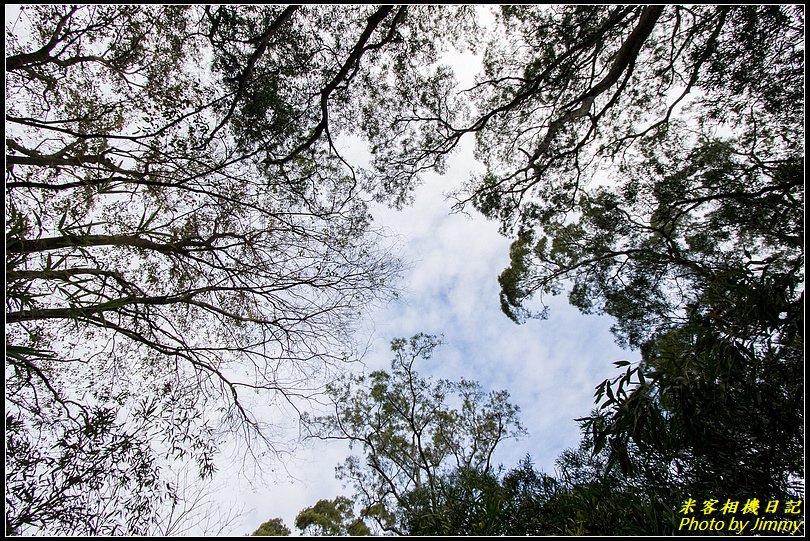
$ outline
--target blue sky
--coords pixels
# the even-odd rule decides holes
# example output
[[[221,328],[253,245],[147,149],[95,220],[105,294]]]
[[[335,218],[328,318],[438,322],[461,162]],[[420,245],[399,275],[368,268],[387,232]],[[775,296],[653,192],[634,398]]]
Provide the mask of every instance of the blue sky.
[[[446,176],[429,175],[416,193],[414,204],[398,212],[379,205],[374,210],[374,223],[391,235],[408,267],[398,285],[402,291],[398,300],[367,313],[357,338],[361,342],[368,340],[371,347],[356,370],[388,369],[390,365],[389,341],[396,337],[409,337],[419,332],[444,335],[444,344],[431,359],[417,368],[421,375],[456,380],[463,378],[479,381],[486,390],[506,389],[521,410],[521,418],[530,435],[520,440],[504,442],[495,458],[509,468],[529,452],[538,468],[550,473],[554,471],[554,461],[561,451],[579,443],[579,429],[574,419],[588,414],[593,405],[594,387],[604,379],[617,373],[611,362],[624,359],[636,360],[636,354],[619,349],[609,331],[610,318],[584,315],[568,305],[565,295],[545,300],[551,306],[548,320],[531,320],[519,326],[500,312],[497,277],[508,264],[509,240],[498,233],[498,225],[473,212],[468,215],[451,213],[451,202],[444,197],[480,166],[473,160],[470,140],[451,159]],[[346,446],[339,442],[310,442],[301,446],[277,473],[251,487],[245,481],[235,500],[246,512],[233,534],[248,533],[270,518],[281,517],[291,528],[297,512],[319,500],[352,493],[334,478],[334,467],[345,458]]]

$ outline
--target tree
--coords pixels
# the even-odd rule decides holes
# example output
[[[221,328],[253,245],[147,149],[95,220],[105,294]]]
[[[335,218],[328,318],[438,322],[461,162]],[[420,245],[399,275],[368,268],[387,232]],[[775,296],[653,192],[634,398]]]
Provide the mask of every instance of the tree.
[[[365,536],[370,535],[370,530],[361,518],[355,517],[352,500],[341,495],[332,500],[320,500],[315,504],[300,511],[295,520],[295,525],[302,535],[315,536]],[[263,523],[251,536],[289,535],[290,531],[279,517]]]
[[[391,345],[394,356],[390,372],[376,371],[366,376],[344,376],[327,388],[335,410],[333,414],[305,419],[305,425],[312,437],[343,440],[362,449],[363,458],[353,455],[337,468],[337,477],[354,485],[357,501],[363,509],[360,516],[374,521],[381,530],[398,534],[410,532],[410,516],[441,512],[443,502],[452,500],[445,491],[451,486],[445,480],[455,472],[470,472],[475,475],[490,476],[495,468],[492,459],[494,449],[505,439],[519,436],[525,432],[518,420],[518,408],[508,402],[508,392],[502,391],[485,393],[477,383],[462,379],[457,382],[421,378],[413,368],[417,359],[429,359],[440,342],[435,336],[419,334],[409,339],[395,339]]]
[[[506,497],[499,483],[497,471],[482,471],[469,468],[459,468],[442,473],[436,480],[436,489],[416,488],[406,494],[397,512],[401,516],[402,530],[410,535],[436,536],[457,535],[499,535],[504,531],[505,517],[503,511],[506,506]]]
[[[554,513],[552,502],[562,490],[562,482],[556,478],[535,469],[531,458],[528,454],[518,465],[507,472],[500,481],[506,503],[502,513],[502,535],[532,535],[571,534],[563,528],[567,515]]]
[[[586,430],[579,447],[563,451],[557,460],[556,491],[543,503],[542,514],[551,531],[563,535],[675,535],[677,526],[676,505],[681,502],[674,502],[676,490],[670,483],[671,477],[663,463],[651,459],[632,472],[611,467],[609,449],[603,448],[594,452],[594,442]]]
[[[203,478],[213,473],[215,453],[224,438],[241,437],[249,459],[282,452],[276,417],[266,406],[296,411],[318,388],[318,379],[352,356],[351,324],[368,304],[388,297],[399,267],[370,226],[366,175],[343,158],[336,138],[357,131],[355,111],[365,104],[365,93],[378,77],[403,78],[411,65],[438,53],[437,25],[426,25],[432,8],[353,6],[35,6],[22,8],[6,35],[6,247],[7,529],[16,533],[109,534],[146,532],[178,492],[160,473],[182,461],[196,464]]]
[[[615,317],[617,338],[643,351],[643,372],[655,373],[650,389],[632,395],[662,418],[713,433],[684,412],[688,404],[720,406],[738,398],[753,412],[759,408],[752,383],[727,375],[737,369],[779,391],[776,411],[789,411],[797,390],[782,378],[795,373],[803,299],[804,12],[797,6],[506,6],[485,54],[485,73],[468,92],[456,93],[451,71],[435,64],[443,44],[476,40],[469,8],[369,6],[37,6],[23,9],[6,37],[6,244],[7,528],[14,533],[108,534],[145,532],[178,493],[160,474],[178,462],[194,463],[203,477],[211,475],[221,439],[238,433],[249,455],[281,452],[267,404],[296,410],[318,390],[318,379],[351,356],[350,325],[365,305],[386,295],[398,266],[377,243],[366,204],[373,194],[396,205],[405,203],[421,171],[437,168],[465,135],[473,132],[487,172],[458,194],[458,209],[470,204],[515,236],[510,267],[501,276],[503,310],[516,321],[535,314],[527,302],[569,288],[573,305]],[[796,430],[803,418],[790,415],[787,422],[746,426],[781,469],[772,490],[782,490],[795,470]],[[695,353],[701,380],[728,379],[724,396],[702,383],[671,404],[659,396],[681,374],[668,358],[686,359]],[[372,142],[373,169],[356,168],[341,151],[341,138],[358,135]],[[646,441],[618,416],[607,420],[612,442]],[[417,465],[401,481],[437,494],[438,479]],[[457,470],[488,471],[476,450],[456,457]],[[708,450],[680,435],[676,448],[689,449],[696,473]],[[422,456],[424,468],[438,467],[453,445],[431,443],[440,460]],[[767,447],[768,438],[785,436],[785,447]],[[367,501],[395,498],[400,492],[382,492]],[[475,395],[474,384],[447,391]]]
[[[261,525],[258,529],[251,534],[253,536],[288,536],[291,532],[287,526],[283,522],[281,518],[275,518],[269,520]]]
[[[802,307],[785,298],[783,284],[746,282],[736,277],[722,288],[722,296],[715,297],[709,314],[693,311],[688,322],[647,342],[642,350],[642,360],[637,366],[628,366],[624,374],[599,386],[597,397],[602,401],[601,410],[586,420],[586,427],[595,435],[597,450],[608,441],[612,460],[618,460],[625,471],[653,462],[663,465],[659,469],[676,473],[668,475],[670,487],[693,497],[721,493],[743,499],[756,492],[758,497],[786,501],[803,495],[804,449],[803,414],[796,406],[804,397],[803,324]]]
[[[528,455],[514,468],[505,472],[500,468],[494,471],[478,471],[466,468],[458,469],[447,474],[441,479],[442,487],[438,504],[432,508],[418,491],[411,493],[408,506],[402,510],[410,535],[507,535],[512,536],[545,535],[566,533],[563,528],[566,518],[555,513],[553,503],[560,489],[558,481],[552,477],[537,471],[532,464],[531,459]]]
[[[363,520],[354,516],[353,503],[349,498],[339,496],[332,500],[319,500],[314,506],[303,509],[296,517],[295,525],[304,535],[327,535],[336,536],[340,535],[363,536],[370,535],[370,530]]]
[[[518,95],[482,140],[482,154],[489,158],[490,174],[473,189],[472,201],[484,212],[518,228],[511,265],[500,277],[504,312],[517,321],[530,314],[523,304],[535,294],[558,293],[570,282],[569,301],[586,312],[605,312],[615,318],[614,332],[622,344],[641,349],[642,363],[596,388],[602,411],[587,419],[596,453],[605,446],[610,450],[607,466],[618,465],[626,472],[658,466],[642,477],[656,494],[643,501],[658,500],[657,512],[677,503],[675,494],[749,496],[791,500],[803,491],[794,482],[803,477],[803,414],[798,406],[804,391],[802,369],[804,292],[803,209],[803,15],[799,8],[751,6],[691,9],[651,7],[566,10],[547,19],[565,24],[587,14],[597,30],[564,46],[572,58],[588,53],[594,76],[571,65],[563,76],[558,62],[536,55],[532,82],[544,94]],[[522,38],[535,40],[534,13],[505,13]],[[535,101],[553,104],[547,123],[536,123],[519,115]],[[507,170],[518,162],[500,152],[507,148],[533,148],[522,168]],[[609,182],[587,184],[587,178],[603,166],[613,167]],[[519,121],[533,127],[516,139],[499,130]],[[616,53],[601,60],[603,50]],[[539,52],[550,48],[536,41]],[[629,25],[613,37],[613,30]]]

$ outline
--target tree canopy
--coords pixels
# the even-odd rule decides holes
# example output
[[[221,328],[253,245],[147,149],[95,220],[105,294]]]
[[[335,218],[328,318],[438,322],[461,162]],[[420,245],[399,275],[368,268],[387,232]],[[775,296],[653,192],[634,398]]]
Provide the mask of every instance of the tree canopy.
[[[672,507],[683,494],[794,499],[803,495],[804,127],[804,7],[779,5],[502,5],[483,33],[472,6],[237,6],[39,5],[22,7],[6,29],[6,526],[11,534],[113,535],[169,532],[188,508],[184,489],[166,473],[191,464],[199,478],[211,478],[220,446],[235,441],[250,461],[283,454],[282,425],[302,415],[312,436],[347,440],[362,452],[341,465],[337,476],[355,486],[355,499],[322,500],[302,513],[300,529],[313,533],[365,533],[366,521],[391,533],[673,533]],[[392,369],[361,376],[344,373],[355,352],[351,331],[367,306],[392,297],[401,265],[372,223],[371,200],[406,205],[425,171],[444,172],[446,158],[470,134],[484,171],[453,195],[456,210],[476,209],[512,239],[509,265],[499,277],[502,312],[517,323],[547,315],[546,298],[566,291],[573,307],[613,318],[615,339],[641,356],[595,388],[598,408],[583,418],[583,446],[562,454],[558,479],[536,472],[528,460],[504,475],[491,460],[497,445],[524,432],[506,391],[486,393],[477,382],[421,379],[413,366],[430,357],[440,341],[426,334],[393,341]],[[482,52],[483,68],[471,88],[458,89],[452,69],[438,62],[448,44]],[[326,382],[334,413],[307,417],[303,411]],[[369,144],[370,164],[350,159],[344,148],[355,139]],[[280,521],[269,521],[263,532],[290,532]]]
[[[314,506],[304,509],[296,516],[295,525],[303,533],[309,535],[330,535],[335,536],[340,535],[363,536],[370,535],[370,530],[363,520],[354,516],[353,501],[343,496],[339,496],[332,500],[320,500]]]
[[[414,366],[417,361],[430,359],[440,341],[434,336],[419,334],[407,339],[395,339],[390,346],[394,354],[390,372],[375,371],[366,376],[345,376],[328,387],[335,413],[304,419],[305,426],[312,437],[348,441],[351,448],[359,447],[363,457],[353,455],[337,468],[337,477],[354,486],[356,501],[362,508],[361,516],[373,521],[382,531],[400,534],[412,531],[411,519],[429,513],[442,514],[443,502],[454,499],[445,493],[450,487],[447,480],[459,471],[485,475],[494,472],[493,452],[502,441],[520,436],[525,432],[518,419],[519,408],[508,401],[507,391],[484,391],[478,383],[466,380],[455,381],[426,379],[419,376]]]
[[[595,480],[619,472],[612,483],[593,484],[583,495],[633,502],[638,513],[606,515],[583,531],[673,531],[672,511],[677,495],[721,493],[739,497],[756,493],[775,501],[792,500],[803,495],[803,397],[804,219],[804,14],[801,6],[520,6],[502,6],[487,36],[483,72],[466,91],[446,90],[448,107],[413,114],[411,103],[378,120],[374,149],[376,170],[388,181],[382,186],[404,198],[425,169],[438,168],[467,134],[475,134],[476,156],[487,168],[455,195],[459,211],[472,207],[500,223],[502,232],[513,237],[509,266],[500,276],[502,310],[516,322],[547,315],[543,296],[567,292],[571,304],[585,312],[611,315],[619,344],[641,351],[640,362],[620,362],[624,373],[597,386],[598,410],[582,419],[587,436],[583,445],[605,462],[592,472]],[[596,521],[596,509],[580,510]]]
[[[280,518],[275,518],[267,521],[261,525],[250,535],[255,536],[288,536],[291,532],[287,526],[283,522]]]
[[[742,265],[754,272],[796,272],[803,259],[803,172],[804,162],[803,10],[796,6],[529,6],[502,6],[488,37],[481,74],[472,88],[448,95],[462,99],[467,106],[429,116],[391,113],[389,125],[424,129],[430,143],[415,147],[387,138],[376,147],[377,169],[403,191],[411,188],[420,171],[440,163],[467,133],[476,135],[476,156],[487,170],[455,195],[459,210],[470,205],[501,224],[502,232],[515,236],[511,266],[500,276],[503,309],[516,321],[545,313],[525,307],[531,299],[569,289],[571,303],[584,310],[604,312],[616,318],[616,335],[635,348],[648,336],[672,322],[714,275]]]

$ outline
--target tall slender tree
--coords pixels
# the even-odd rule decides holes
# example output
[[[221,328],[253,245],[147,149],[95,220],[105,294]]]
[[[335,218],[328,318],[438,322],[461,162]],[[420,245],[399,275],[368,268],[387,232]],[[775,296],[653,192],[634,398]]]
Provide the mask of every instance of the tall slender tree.
[[[383,531],[402,534],[412,531],[411,521],[428,514],[442,514],[446,503],[454,498],[446,493],[454,486],[447,480],[456,472],[469,472],[486,476],[494,473],[497,467],[493,460],[493,452],[503,440],[522,436],[525,432],[518,419],[519,408],[508,401],[507,391],[485,392],[478,383],[462,379],[456,382],[445,380],[434,381],[420,377],[414,366],[417,361],[430,359],[440,340],[434,336],[419,334],[409,339],[395,339],[392,343],[393,358],[391,372],[376,371],[366,376],[347,376],[328,387],[335,413],[305,419],[305,426],[312,437],[348,441],[350,446],[360,448],[362,456],[353,455],[337,468],[337,476],[353,485],[356,491],[355,500],[362,506],[361,518],[369,518]]]

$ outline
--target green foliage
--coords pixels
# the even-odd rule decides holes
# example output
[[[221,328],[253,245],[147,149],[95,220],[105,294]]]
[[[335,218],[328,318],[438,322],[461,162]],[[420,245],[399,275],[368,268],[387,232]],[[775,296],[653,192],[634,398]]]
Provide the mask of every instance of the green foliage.
[[[653,130],[623,140],[628,144],[639,144],[637,152],[623,151],[621,166],[613,176],[614,187],[584,188],[579,205],[554,217],[546,213],[539,221],[529,216],[523,227],[535,227],[551,238],[552,251],[538,250],[538,257],[518,285],[526,293],[525,298],[538,291],[548,294],[564,280],[573,280],[572,303],[588,310],[595,307],[617,318],[615,332],[623,342],[637,348],[654,333],[680,323],[676,313],[695,299],[714,275],[727,273],[745,260],[750,268],[762,261],[796,272],[804,252],[798,240],[803,229],[803,180],[792,172],[803,161],[797,116],[789,121],[766,102],[777,98],[773,87],[767,91],[743,75],[740,59],[745,59],[746,70],[772,71],[775,77],[785,77],[783,101],[796,96],[797,72],[795,20],[789,9],[743,8],[721,11],[715,27],[698,25],[689,30],[695,34],[712,29],[718,35],[712,48],[693,53],[696,59],[708,54],[709,75],[704,75],[705,61],[697,60],[692,84],[705,87],[706,99],[697,98],[692,110],[700,118],[696,135],[687,131],[688,122],[672,119]],[[712,136],[709,130],[721,123],[732,135],[723,139]],[[713,122],[703,108],[718,111]],[[766,41],[755,38],[761,32],[773,36]],[[738,91],[733,96],[725,91],[736,83]],[[550,193],[563,193],[564,188],[555,185]],[[616,129],[610,136],[619,138],[624,130]],[[613,153],[621,146],[601,147]],[[742,109],[735,105],[743,100],[747,105]],[[671,23],[660,21],[663,30]],[[622,110],[624,123],[629,112]]]
[[[495,535],[503,529],[503,516],[501,512],[503,499],[497,477],[491,472],[485,472],[463,468],[448,473],[439,480],[437,490],[432,494],[426,489],[415,489],[405,496],[401,511],[404,530],[410,535],[442,536],[451,535]]]
[[[511,470],[504,473],[457,470],[443,477],[438,500],[431,501],[424,489],[410,492],[400,510],[403,516],[405,531],[410,535],[498,535],[521,536],[554,535],[611,535],[672,534],[677,523],[668,493],[662,492],[663,479],[622,473],[608,468],[608,452],[592,454],[592,443],[586,439],[578,449],[565,451],[558,460],[558,477],[552,477],[537,471],[528,457]]]
[[[773,499],[789,499],[796,496],[793,481],[803,473],[803,415],[796,407],[804,393],[803,376],[802,299],[793,302],[788,294],[794,284],[734,276],[721,283],[715,283],[685,324],[656,336],[644,345],[641,365],[627,368],[626,374],[599,386],[597,397],[604,410],[588,421],[598,445],[609,439],[612,455],[626,471],[655,459],[679,473],[672,484],[686,493],[707,494],[720,491],[734,497],[754,493]]]
[[[672,118],[639,136],[636,153],[626,149],[609,185],[589,189],[583,186],[577,205],[563,211],[524,213],[511,267],[501,276],[515,277],[501,283],[513,314],[534,294],[554,294],[568,281],[570,302],[585,312],[603,312],[615,317],[614,331],[621,343],[640,349],[643,361],[597,387],[596,398],[602,408],[584,420],[595,453],[605,455],[603,472],[571,494],[584,498],[576,505],[581,520],[571,531],[596,533],[673,533],[672,509],[680,496],[764,497],[783,500],[801,496],[803,421],[800,405],[803,394],[803,226],[803,148],[800,115],[783,115],[774,104],[795,112],[800,105],[796,28],[790,10],[750,7],[721,12],[716,48],[694,53],[700,64],[692,80],[706,92],[691,105],[700,119],[691,125]],[[782,90],[747,77],[746,72],[759,73],[758,81],[783,78]],[[592,484],[615,469],[620,471],[614,485]],[[525,246],[530,228],[539,240],[532,253]],[[567,193],[546,174],[552,196]],[[728,135],[720,139],[708,131],[721,124]],[[601,148],[612,153],[622,146],[618,144]],[[769,41],[753,38],[770,32]]]
[[[512,320],[519,323],[525,321],[526,311],[522,305],[523,300],[531,294],[522,287],[527,283],[530,272],[530,259],[532,252],[534,238],[531,231],[523,231],[519,235],[517,240],[513,242],[510,248],[510,266],[502,272],[498,279],[501,289],[500,298],[502,311]],[[544,250],[543,244],[538,244],[533,250]]]
[[[211,476],[221,433],[239,434],[276,450],[255,405],[295,396],[278,364],[308,382],[344,358],[351,321],[397,274],[397,265],[377,245],[367,205],[372,196],[398,206],[407,202],[422,170],[443,170],[446,157],[468,132],[476,135],[476,155],[487,168],[456,195],[459,209],[470,204],[514,236],[509,266],[500,276],[502,310],[517,323],[540,315],[526,304],[565,291],[582,312],[610,314],[619,343],[640,350],[642,361],[596,387],[600,409],[585,419],[583,448],[562,455],[558,480],[537,473],[527,461],[502,477],[490,461],[498,442],[524,433],[505,391],[487,393],[475,382],[426,381],[412,369],[416,358],[429,359],[439,340],[423,335],[393,341],[393,369],[339,380],[328,389],[336,414],[308,420],[314,436],[345,439],[363,450],[340,467],[337,475],[355,485],[361,518],[354,519],[349,499],[324,500],[299,514],[307,532],[361,534],[372,519],[382,531],[442,534],[561,534],[672,533],[673,498],[715,493],[783,499],[799,494],[794,480],[803,477],[803,389],[804,215],[804,15],[801,6],[581,6],[503,6],[483,54],[484,74],[463,94],[456,91],[452,70],[437,64],[446,45],[481,42],[471,6],[85,6],[31,5],[6,34],[6,247],[7,527],[11,533],[112,534],[157,532],[178,501],[178,488],[162,479],[161,468],[189,461],[203,478]],[[359,135],[371,143],[372,170],[357,168],[340,153],[338,137]],[[276,519],[263,525],[277,533],[290,532]],[[260,393],[251,404],[244,387]]]
[[[545,512],[551,517],[560,534],[569,535],[673,535],[677,522],[674,509],[678,502],[666,469],[662,469],[660,463],[652,462],[646,463],[644,472],[626,473],[610,466],[610,456],[608,451],[595,451],[593,439],[586,435],[578,448],[565,450],[557,460],[558,474],[558,489],[554,496],[545,506]]]
[[[258,529],[251,534],[251,536],[289,536],[291,532],[289,528],[283,523],[282,519],[278,518],[274,518],[260,525]]]
[[[484,72],[465,94],[474,117],[449,106],[435,115],[415,115],[407,106],[394,112],[389,127],[416,125],[432,133],[429,145],[386,143],[387,152],[377,151],[378,162],[406,166],[398,177],[404,183],[454,149],[465,134],[476,134],[476,156],[487,168],[455,195],[458,209],[471,204],[485,216],[500,221],[502,232],[515,235],[509,266],[500,276],[502,308],[514,320],[546,315],[545,310],[534,312],[523,306],[528,300],[570,290],[572,303],[587,312],[608,313],[616,319],[615,333],[622,344],[637,348],[655,333],[677,324],[686,305],[692,302],[712,276],[749,259],[751,265],[776,262],[792,270],[803,257],[803,179],[796,173],[803,168],[803,12],[799,6],[520,6],[502,8],[484,54]],[[390,174],[383,164],[378,165],[383,176]],[[457,98],[447,88],[447,100]]]
[[[353,502],[348,498],[339,496],[332,500],[319,500],[316,504],[301,511],[296,517],[295,525],[304,535],[357,536],[364,536],[371,535],[369,528],[362,519],[354,517]]]
[[[630,507],[635,514],[613,521],[630,533],[652,532],[675,533],[673,509],[689,496],[700,501],[721,495],[732,500],[745,500],[753,495],[761,499],[782,501],[803,498],[804,449],[803,412],[795,406],[804,399],[803,322],[803,294],[793,299],[798,277],[790,274],[755,273],[744,267],[714,277],[695,304],[691,305],[685,323],[656,334],[643,345],[640,364],[618,363],[624,373],[597,386],[596,398],[601,408],[582,420],[586,433],[585,448],[604,458],[603,475],[619,479],[606,496],[617,502],[628,495],[638,499]]]
[[[468,469],[458,469],[443,477],[438,503],[429,504],[423,491],[414,491],[408,495],[408,504],[402,508],[409,535],[547,535],[560,532],[561,517],[553,515],[551,505],[560,488],[556,480],[534,469],[528,456],[513,469],[506,472],[484,472]]]
[[[476,134],[476,155],[487,168],[456,195],[458,209],[470,204],[514,236],[509,266],[500,276],[502,310],[517,323],[547,313],[530,311],[527,303],[568,290],[570,303],[584,312],[609,314],[619,344],[642,351],[639,365],[622,364],[622,374],[597,386],[599,410],[586,419],[583,448],[562,458],[571,464],[584,464],[587,453],[594,460],[544,508],[559,509],[565,534],[674,533],[672,510],[681,496],[719,495],[792,499],[801,493],[803,437],[804,178],[804,15],[801,6],[504,6],[484,55],[484,73],[467,93],[476,116],[443,114],[446,129],[436,145],[408,155],[428,167],[435,153],[449,153],[466,133]]]
[[[329,388],[336,414],[304,420],[313,437],[347,439],[352,447],[360,447],[365,458],[351,456],[337,470],[338,478],[351,482],[356,490],[356,499],[363,509],[361,515],[373,519],[382,530],[397,533],[408,531],[409,514],[438,513],[448,486],[446,480],[453,472],[460,471],[485,477],[493,472],[492,453],[501,441],[525,433],[518,420],[518,408],[509,403],[507,391],[484,392],[478,383],[463,380],[456,382],[421,378],[413,368],[417,359],[429,359],[440,342],[436,337],[420,334],[408,339],[394,339],[391,346],[395,355],[390,372],[376,371],[366,376],[345,376]]]

